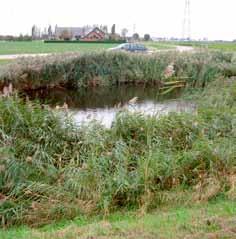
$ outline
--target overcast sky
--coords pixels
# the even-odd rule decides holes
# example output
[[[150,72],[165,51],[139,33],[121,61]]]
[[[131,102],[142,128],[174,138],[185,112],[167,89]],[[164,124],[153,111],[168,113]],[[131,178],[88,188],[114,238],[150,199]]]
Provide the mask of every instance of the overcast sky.
[[[184,11],[184,4],[185,0],[121,0],[117,1],[109,0],[0,0],[0,34],[12,34],[17,35],[21,33],[26,34],[30,33],[32,25],[35,24],[42,28],[49,25],[68,26],[82,26],[86,24],[106,24],[110,27],[115,22],[117,26],[117,31],[124,27],[129,29],[129,34],[133,34],[133,26],[136,25],[136,31],[142,35],[149,32],[151,36],[162,37],[181,37]],[[191,32],[192,38],[198,39],[205,37],[209,39],[236,39],[236,0],[191,0]]]

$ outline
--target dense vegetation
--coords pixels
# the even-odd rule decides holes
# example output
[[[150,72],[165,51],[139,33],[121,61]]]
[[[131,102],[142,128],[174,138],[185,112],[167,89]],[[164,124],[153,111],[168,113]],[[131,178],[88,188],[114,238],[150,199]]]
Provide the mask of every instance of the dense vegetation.
[[[231,198],[235,197],[234,185],[235,181],[235,121],[236,107],[235,103],[236,89],[235,82],[221,80],[216,87],[212,85],[199,95],[199,106],[197,114],[171,114],[160,119],[121,112],[117,117],[116,121],[111,129],[106,129],[96,124],[86,128],[76,128],[68,122],[62,125],[58,117],[48,109],[42,109],[38,104],[24,103],[16,97],[1,100],[0,105],[1,170],[0,177],[1,205],[0,209],[1,221],[3,225],[8,225],[25,223],[36,226],[64,218],[72,218],[79,214],[101,212],[107,215],[112,211],[124,207],[139,207],[145,211],[164,203],[204,201],[223,193]]]
[[[170,78],[173,80],[184,79],[190,87],[203,86],[208,82],[220,75],[234,75],[236,71],[232,61],[233,58],[231,53],[225,54],[219,52],[211,53],[204,52],[194,53],[180,54],[172,52],[168,52],[151,55],[136,55],[121,53],[106,53],[89,54],[77,55],[79,54],[72,54],[52,56],[47,58],[29,58],[23,59],[11,65],[7,68],[2,69],[2,74],[0,69],[0,87],[11,82],[14,88],[21,90],[30,90],[39,88],[43,88],[61,86],[68,88],[77,89],[81,87],[86,87],[100,85],[116,85],[124,83],[145,84],[154,84],[160,87]],[[171,64],[174,70],[171,78],[165,76],[169,74],[166,71]]]
[[[87,127],[75,127],[69,118],[63,123],[60,115],[41,105],[20,99],[16,96],[1,98],[0,105],[0,215],[2,227],[26,223],[34,227],[62,219],[69,219],[79,215],[88,215],[99,213],[106,215],[118,209],[130,207],[139,209],[144,212],[160,205],[171,203],[190,203],[198,201],[206,201],[219,195],[223,195],[232,199],[236,198],[235,183],[235,155],[236,124],[235,120],[236,110],[236,84],[233,78],[225,80],[226,75],[231,76],[233,71],[232,55],[216,53],[177,55],[167,53],[152,57],[132,56],[124,54],[104,54],[79,56],[72,56],[59,62],[37,61],[23,65],[22,69],[16,69],[16,77],[10,72],[2,81],[11,81],[15,84],[20,84],[19,72],[28,73],[26,84],[40,84],[51,84],[55,76],[64,75],[63,80],[78,88],[79,83],[86,84],[96,76],[102,76],[101,80],[116,81],[122,75],[131,82],[164,80],[163,72],[168,65],[173,62],[175,69],[175,77],[187,77],[189,93],[193,87],[195,94],[188,94],[197,102],[197,110],[194,114],[186,113],[178,114],[174,113],[159,118],[126,112],[119,112],[111,129],[106,129],[96,122]],[[29,68],[37,64],[38,68]],[[207,87],[202,91],[202,86]]]

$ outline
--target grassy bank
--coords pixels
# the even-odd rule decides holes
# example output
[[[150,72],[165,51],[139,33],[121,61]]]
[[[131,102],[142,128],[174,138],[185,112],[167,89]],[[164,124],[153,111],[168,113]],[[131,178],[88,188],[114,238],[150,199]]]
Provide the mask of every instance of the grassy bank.
[[[0,59],[0,65],[2,65],[7,64],[12,62],[12,60],[4,60]]]
[[[234,80],[224,80],[222,78],[209,84],[205,90],[196,94],[191,94],[191,98],[197,102],[198,109],[196,114],[172,114],[159,118],[151,117],[123,112],[119,113],[112,129],[106,129],[96,123],[88,127],[75,128],[69,121],[62,125],[59,115],[55,115],[51,110],[31,102],[24,102],[16,97],[10,98],[5,98],[0,101],[0,156],[1,162],[0,169],[0,189],[1,193],[0,216],[2,226],[6,226],[25,224],[36,227],[64,219],[71,219],[77,216],[90,216],[99,214],[105,217],[118,210],[135,209],[143,213],[165,205],[173,204],[178,205],[191,205],[197,202],[206,202],[220,195],[232,200],[236,199],[235,182],[235,146],[236,84]]]
[[[133,212],[125,212],[125,214],[119,213],[113,214],[104,219],[97,217],[92,218],[80,217],[72,221],[61,222],[60,224],[51,225],[40,229],[31,229],[26,227],[22,227],[15,229],[11,229],[6,231],[0,230],[0,237],[3,239],[11,239],[15,238],[20,239],[58,239],[91,238],[116,239],[121,238],[138,239],[156,239],[160,238],[165,239],[178,239],[189,238],[199,239],[220,238],[235,239],[235,226],[236,220],[235,216],[236,210],[236,202],[223,199],[218,199],[210,202],[192,206],[190,207],[177,206],[164,207],[145,215]]]
[[[170,80],[175,80],[184,79],[187,83],[189,87],[203,86],[220,75],[224,75],[227,68],[227,76],[234,75],[236,71],[235,66],[232,61],[234,55],[218,52],[211,53],[205,52],[182,54],[172,52],[168,52],[151,55],[138,55],[122,53],[104,53],[78,55],[71,54],[32,59],[31,58],[23,59],[5,69],[0,70],[0,89],[6,84],[12,83],[14,88],[21,90],[30,90],[34,89],[61,86],[75,90],[82,87],[91,87],[99,85],[118,85],[124,83],[157,85],[157,88],[162,86],[164,82],[168,80],[166,76],[166,72],[169,66],[173,66],[174,71]]]

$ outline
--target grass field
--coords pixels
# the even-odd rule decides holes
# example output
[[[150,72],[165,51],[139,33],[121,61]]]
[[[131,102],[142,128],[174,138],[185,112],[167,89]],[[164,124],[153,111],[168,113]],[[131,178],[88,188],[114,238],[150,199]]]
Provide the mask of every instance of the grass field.
[[[166,43],[164,42],[165,43],[156,42],[152,41],[154,42],[149,41],[151,42],[144,42],[144,46],[145,45],[149,48],[160,50],[171,49],[173,49],[177,46],[173,43],[171,43],[171,44],[167,42]]]
[[[0,41],[0,55],[16,54],[45,53],[54,53],[75,52],[91,52],[105,50],[109,48],[117,46],[119,44],[101,43],[85,43],[81,44],[77,43],[78,44],[72,43],[53,43],[47,44],[41,41],[25,42],[10,42]],[[147,45],[153,48],[158,49],[164,49],[171,48],[166,44],[158,43],[152,44],[154,43],[147,43]]]
[[[191,207],[178,207],[174,206],[166,208],[161,208],[154,212],[143,216],[140,212],[126,212],[124,216],[122,212],[111,215],[107,218],[95,217],[83,217],[77,218],[72,221],[63,221],[60,223],[51,225],[38,229],[31,229],[27,227],[14,228],[6,231],[2,230],[0,232],[0,239],[64,239],[85,238],[108,239],[120,239],[124,238],[135,239],[178,239],[189,238],[199,239],[222,238],[232,239],[236,237],[235,229],[236,219],[236,202],[222,199],[218,199],[208,203],[196,205]]]
[[[209,49],[219,50],[230,51],[236,51],[236,42],[234,43],[209,43],[208,46]]]
[[[201,48],[213,50],[220,50],[230,52],[236,51],[236,42],[199,42],[192,41],[188,42],[180,42],[178,43],[179,45],[188,46],[192,46],[197,48]],[[168,43],[171,44],[177,44],[173,42],[172,42]]]
[[[23,54],[28,54],[33,53],[31,54],[44,53],[54,53],[77,52],[93,52],[98,51],[105,50],[109,48],[117,46],[117,44],[103,43],[105,44],[99,43],[85,43],[81,44],[69,43],[54,43],[46,44],[42,41],[24,42],[10,42],[0,41],[0,55]],[[231,51],[236,51],[236,43],[227,43],[229,42],[218,43],[208,42],[210,43],[188,42],[146,42],[145,45],[150,48],[159,50],[172,49],[177,45],[181,45],[205,48],[216,50]],[[2,63],[0,59],[0,64]]]
[[[80,44],[70,43],[53,43],[47,44],[41,41],[25,42],[8,42],[0,41],[0,55],[15,54],[44,53],[54,53],[75,52],[87,52],[104,50],[113,47],[117,45],[118,44],[113,44],[105,43],[107,44],[87,43]]]

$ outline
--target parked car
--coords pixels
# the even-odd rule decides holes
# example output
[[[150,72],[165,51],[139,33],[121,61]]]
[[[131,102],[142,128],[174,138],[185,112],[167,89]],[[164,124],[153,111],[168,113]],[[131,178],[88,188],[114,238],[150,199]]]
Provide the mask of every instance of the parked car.
[[[108,49],[110,51],[120,51],[135,52],[139,52],[143,53],[148,52],[148,50],[143,44],[131,43],[124,43],[122,44],[121,44],[116,47]]]

